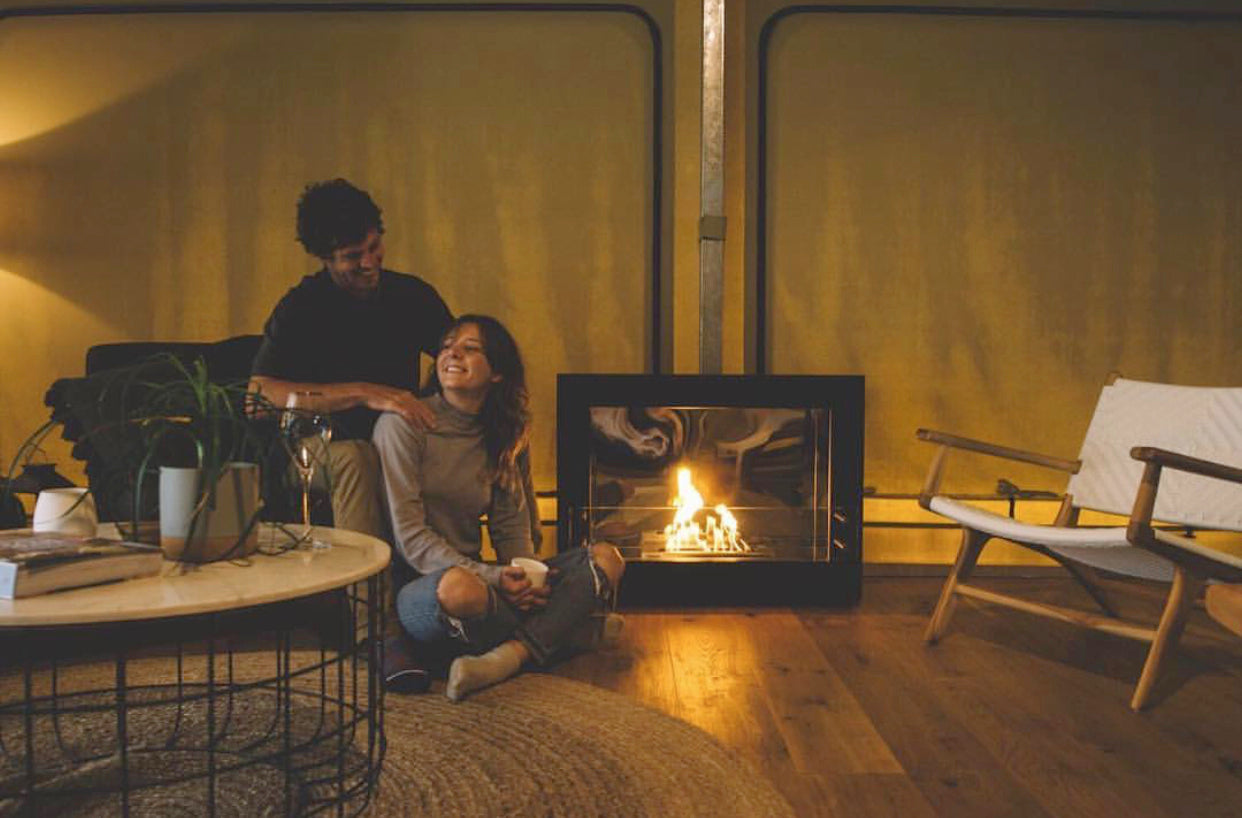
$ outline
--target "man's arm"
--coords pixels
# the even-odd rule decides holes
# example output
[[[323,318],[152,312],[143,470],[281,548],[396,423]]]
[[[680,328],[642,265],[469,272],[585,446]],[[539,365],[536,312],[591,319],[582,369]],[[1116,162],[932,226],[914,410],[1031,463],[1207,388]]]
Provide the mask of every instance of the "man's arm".
[[[263,375],[252,375],[247,390],[260,394],[278,408],[285,406],[289,393],[299,391],[313,391],[323,394],[327,411],[334,412],[363,406],[380,412],[394,412],[419,429],[434,428],[434,416],[430,409],[411,392],[395,387],[364,382],[320,383],[290,381]]]
[[[308,292],[306,282],[285,295],[276,306],[264,325],[264,339],[254,360],[248,390],[260,394],[276,408],[285,407],[289,392],[312,391],[323,393],[329,411],[341,411],[363,406],[380,412],[390,411],[400,415],[419,428],[432,428],[435,416],[411,391],[382,384],[358,381],[325,383],[296,380],[280,375],[307,376],[307,350],[318,349],[323,342],[324,315],[322,306]]]

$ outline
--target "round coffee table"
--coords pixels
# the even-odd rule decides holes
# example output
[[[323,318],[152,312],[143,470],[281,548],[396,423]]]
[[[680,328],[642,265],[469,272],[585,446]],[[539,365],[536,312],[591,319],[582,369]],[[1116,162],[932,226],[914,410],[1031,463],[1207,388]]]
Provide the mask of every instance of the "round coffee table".
[[[185,812],[255,814],[355,814],[364,809],[379,775],[384,753],[383,686],[378,681],[384,612],[383,593],[390,550],[386,542],[353,532],[316,526],[316,535],[332,547],[256,554],[244,560],[197,565],[165,562],[162,575],[0,602],[0,802],[24,814],[104,813],[165,815]],[[260,534],[261,549],[276,552],[292,537],[266,524]]]

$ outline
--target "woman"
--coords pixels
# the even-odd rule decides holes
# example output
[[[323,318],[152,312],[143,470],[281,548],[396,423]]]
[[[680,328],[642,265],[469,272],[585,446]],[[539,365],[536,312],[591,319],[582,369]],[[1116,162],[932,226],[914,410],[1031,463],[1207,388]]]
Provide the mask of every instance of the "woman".
[[[499,322],[489,316],[467,315],[456,320],[445,333],[428,389],[435,392],[426,402],[437,418],[434,428],[423,432],[395,414],[382,415],[372,437],[380,456],[394,539],[399,556],[420,576],[399,589],[396,606],[402,627],[423,655],[452,655],[446,695],[455,701],[480,688],[507,679],[528,662],[547,664],[590,623],[592,614],[606,611],[624,571],[624,562],[614,547],[605,543],[566,552],[549,560],[549,580],[542,588],[534,588],[522,569],[508,565],[513,557],[533,555],[529,515],[524,506],[519,461],[529,442],[529,419],[524,368],[515,340]],[[425,671],[387,672],[394,690],[426,689]],[[485,513],[499,565],[482,563],[479,517]]]

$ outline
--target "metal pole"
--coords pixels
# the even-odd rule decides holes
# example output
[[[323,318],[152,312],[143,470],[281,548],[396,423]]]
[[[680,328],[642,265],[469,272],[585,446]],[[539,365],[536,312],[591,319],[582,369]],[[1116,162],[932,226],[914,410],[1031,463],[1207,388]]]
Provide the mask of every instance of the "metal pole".
[[[701,136],[700,295],[700,374],[720,374],[723,368],[723,255],[725,232],[724,201],[724,0],[703,0]]]

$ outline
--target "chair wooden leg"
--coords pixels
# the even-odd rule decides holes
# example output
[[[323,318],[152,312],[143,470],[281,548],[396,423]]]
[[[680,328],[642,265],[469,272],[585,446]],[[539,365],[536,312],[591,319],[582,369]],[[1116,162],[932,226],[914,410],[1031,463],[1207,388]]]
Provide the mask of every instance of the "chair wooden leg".
[[[1189,574],[1180,566],[1175,568],[1172,586],[1159,624],[1131,702],[1131,708],[1137,712],[1145,706],[1156,681],[1165,655],[1175,647],[1183,629],[1192,600],[1202,582]]]
[[[1043,546],[1024,544],[1029,548],[1053,560],[1066,570],[1092,598],[1106,615],[1113,618],[1119,618],[1119,613],[1109,599],[1100,585],[1098,573],[1093,567],[1078,563],[1061,555],[1053,549]]]
[[[1118,618],[1119,614],[1098,583],[1098,574],[1092,567],[1074,563],[1068,560],[1058,560],[1092,598],[1105,614],[1113,618]]]
[[[925,634],[925,640],[931,644],[936,643],[946,628],[954,606],[954,596],[957,584],[968,579],[974,568],[983,547],[990,538],[988,534],[964,527],[962,542],[956,562],[945,583]]]

